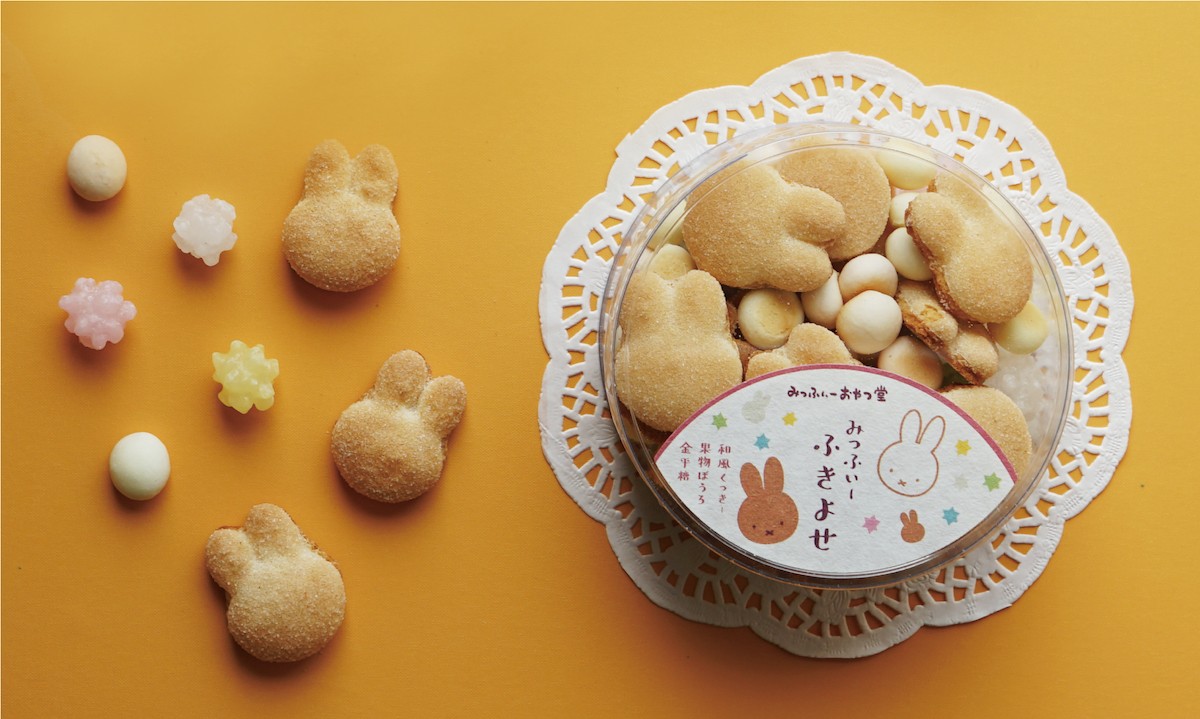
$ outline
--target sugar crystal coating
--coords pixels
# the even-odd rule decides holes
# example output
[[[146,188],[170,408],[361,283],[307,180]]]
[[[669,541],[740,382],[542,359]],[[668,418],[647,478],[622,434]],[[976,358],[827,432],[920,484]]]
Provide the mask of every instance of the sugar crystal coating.
[[[206,265],[212,266],[218,263],[221,252],[232,249],[237,240],[237,235],[231,231],[236,217],[235,208],[228,202],[202,194],[185,202],[178,216],[173,223],[175,231],[172,238],[181,251],[203,260]]]
[[[217,397],[225,405],[245,415],[252,406],[263,412],[273,406],[275,394],[273,384],[279,373],[279,360],[267,358],[262,344],[251,347],[239,340],[233,340],[227,353],[213,352],[212,357],[214,368],[213,379],[223,386]]]
[[[88,348],[99,350],[104,348],[106,344],[119,342],[123,337],[125,324],[136,316],[136,307],[122,298],[123,286],[118,282],[110,280],[99,282],[91,278],[78,278],[71,293],[60,298],[58,306],[69,313],[64,326],[79,338],[80,342]]]

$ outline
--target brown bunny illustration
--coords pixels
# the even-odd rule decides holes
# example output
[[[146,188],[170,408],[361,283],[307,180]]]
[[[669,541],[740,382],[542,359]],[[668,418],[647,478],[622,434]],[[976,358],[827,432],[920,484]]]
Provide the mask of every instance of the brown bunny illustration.
[[[933,417],[926,425],[922,425],[921,413],[914,409],[908,411],[902,419],[897,441],[886,447],[880,455],[877,465],[877,474],[882,483],[891,491],[904,496],[915,497],[928,493],[938,481],[940,470],[936,452],[942,441],[946,427],[945,419],[940,416]]]
[[[760,544],[774,544],[788,539],[796,531],[799,521],[798,510],[794,501],[784,491],[784,474],[782,465],[776,457],[769,457],[766,462],[762,476],[753,464],[745,463],[741,470],[741,483],[747,496],[738,511],[738,526],[747,539]]]
[[[286,218],[283,230],[283,247],[288,262],[299,276],[321,289],[340,292],[350,292],[372,285],[389,272],[397,261],[400,247],[400,229],[391,208],[398,188],[398,171],[390,152],[381,145],[369,145],[352,162],[346,148],[335,140],[327,140],[314,148],[305,173],[303,197]]]
[[[906,513],[901,513],[900,517],[902,522],[901,537],[905,542],[912,543],[920,542],[925,537],[925,528],[918,520],[918,516],[916,510],[911,510]]]
[[[466,391],[462,381],[449,375],[431,379],[430,370],[421,354],[408,350],[394,354],[384,363],[373,386],[363,398],[346,409],[339,418],[332,431],[332,453],[340,474],[353,489],[374,500],[392,503],[410,500],[424,493],[439,480],[444,465],[447,438],[459,423],[465,409]]]
[[[228,594],[227,621],[229,632],[241,647],[260,660],[272,662],[298,661],[319,652],[338,630],[343,622],[346,598],[342,577],[336,566],[304,536],[288,514],[273,504],[260,504],[251,508],[242,528],[224,527],[212,533],[206,546],[206,567],[213,578]]]

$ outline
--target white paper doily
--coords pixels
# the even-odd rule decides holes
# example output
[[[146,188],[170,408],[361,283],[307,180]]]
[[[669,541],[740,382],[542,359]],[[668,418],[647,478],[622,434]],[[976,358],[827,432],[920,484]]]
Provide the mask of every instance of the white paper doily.
[[[544,265],[539,304],[543,341],[549,356],[538,410],[543,450],[562,487],[591,517],[604,524],[612,547],[624,570],[653,602],[684,617],[720,626],[750,626],[757,634],[792,653],[809,656],[851,658],[874,654],[905,640],[925,624],[942,626],[976,620],[1011,605],[1040,575],[1061,538],[1065,521],[1081,511],[1107,485],[1126,449],[1131,417],[1130,383],[1121,357],[1134,307],[1128,263],[1110,228],[1086,202],[1071,192],[1047,139],[1017,109],[979,92],[948,86],[925,87],[913,76],[884,61],[854,54],[835,53],[799,59],[768,73],[750,85],[701,90],[665,106],[620,143],[605,191],[588,202],[563,228]],[[761,578],[713,554],[673,522],[636,475],[610,421],[601,382],[598,346],[598,309],[613,254],[643,203],[676,169],[733,134],[776,124],[822,120],[878,127],[953,155],[1000,188],[1040,234],[1061,278],[1074,322],[1075,372],[1071,411],[1058,453],[1034,494],[994,538],[945,570],[892,587],[853,591],[813,591]]]

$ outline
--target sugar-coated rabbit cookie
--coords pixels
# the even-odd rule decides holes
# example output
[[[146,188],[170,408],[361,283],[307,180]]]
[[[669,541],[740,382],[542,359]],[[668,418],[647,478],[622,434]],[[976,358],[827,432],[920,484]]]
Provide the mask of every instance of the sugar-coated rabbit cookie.
[[[841,339],[831,331],[814,323],[803,323],[793,328],[786,343],[780,348],[767,352],[760,352],[749,359],[746,371],[746,380],[771,372],[792,367],[814,364],[829,364],[862,365],[859,361],[853,357]]]
[[[938,174],[932,185],[934,191],[917,195],[908,206],[905,220],[909,233],[928,261],[939,297],[946,308],[958,318],[981,323],[1005,322],[1015,316],[1029,300],[1032,288],[1032,263],[1019,235],[997,212],[990,202],[957,177],[943,172]]]
[[[615,361],[615,379],[620,399],[640,421],[656,429],[671,432],[703,405],[740,382],[742,378],[742,362],[731,334],[725,297],[718,282],[706,272],[694,269],[676,280],[667,280],[652,272],[637,272],[629,283],[619,321],[622,334]]]
[[[840,203],[825,192],[787,182],[773,166],[757,165],[739,172],[731,171],[716,176],[696,191],[703,198],[692,207],[683,224],[683,239],[697,266],[725,285],[742,288],[772,287],[795,292],[815,290],[828,279],[833,270],[825,247],[844,236],[846,229],[846,215]]]
[[[400,230],[391,207],[398,187],[398,171],[390,152],[381,145],[367,146],[352,162],[345,147],[335,140],[326,140],[314,149],[306,169],[303,196],[287,217],[283,230],[284,253],[293,270],[303,279],[324,290],[350,292],[372,285],[389,272],[397,261],[400,248]]]
[[[960,322],[943,307],[930,283],[904,280],[899,283],[897,299],[905,326],[934,351],[939,352],[954,369],[972,384],[981,384],[999,369],[999,354],[982,325],[966,322]]]
[[[408,350],[394,354],[383,365],[372,388],[341,414],[332,432],[332,453],[341,477],[356,491],[374,500],[391,503],[410,500],[426,492],[440,479],[444,464],[448,437],[460,422],[466,403],[465,385],[453,376],[431,377],[430,370],[421,354]]]
[[[943,396],[959,407],[978,423],[996,443],[1012,465],[1019,479],[1028,468],[1032,453],[1032,440],[1024,416],[1013,400],[999,390],[989,387],[956,386],[942,390]]]
[[[270,662],[287,662],[300,660],[321,651],[343,623],[346,600],[344,584],[338,568],[307,539],[286,512],[274,504],[260,504],[252,507],[242,528],[219,528],[209,538],[205,552],[207,569],[214,580],[228,595],[227,623],[229,631],[239,646],[258,659]]]
[[[892,196],[889,181],[881,166],[870,151],[841,148],[824,148],[795,153],[783,158],[778,167],[780,174],[785,180],[825,192],[843,205],[846,218],[846,230],[843,236],[829,243],[825,248],[830,258],[835,261],[850,259],[870,250],[879,239],[887,223]]]

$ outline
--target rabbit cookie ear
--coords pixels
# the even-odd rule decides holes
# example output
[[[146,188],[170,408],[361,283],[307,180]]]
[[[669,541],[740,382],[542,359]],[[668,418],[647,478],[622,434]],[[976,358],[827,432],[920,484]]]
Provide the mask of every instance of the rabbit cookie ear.
[[[932,453],[939,447],[945,433],[946,427],[946,423],[943,417],[937,415],[926,425],[917,439],[917,443]]]
[[[392,155],[386,147],[376,144],[364,148],[353,161],[351,186],[370,202],[386,205],[390,204],[396,195],[398,186],[398,170]]]
[[[764,466],[763,484],[767,494],[782,494],[784,489],[784,471],[781,463],[779,459],[775,457],[769,457]]]
[[[388,400],[405,405],[414,405],[419,401],[422,392],[430,378],[429,368],[423,357],[417,352],[410,350],[404,350],[389,357],[380,370],[373,388],[369,394],[375,398]]]
[[[466,404],[466,391],[463,382],[455,377],[447,375],[435,378],[428,383],[421,395],[419,402],[419,412],[423,420],[441,437],[445,438],[457,427],[464,413]]]
[[[748,498],[765,493],[763,480],[757,468],[752,463],[746,463],[742,466],[740,475],[742,486]]]
[[[350,157],[345,147],[336,140],[325,140],[312,151],[305,173],[304,192],[305,197],[331,194],[347,187],[350,180]]]
[[[256,550],[257,555],[265,550],[280,554],[289,554],[298,548],[306,547],[308,543],[290,516],[281,508],[275,505],[264,503],[252,507],[242,528],[249,542]]]
[[[254,551],[244,533],[238,529],[226,527],[217,530],[211,534],[206,545],[205,556],[206,567],[215,582],[225,590],[231,591],[255,557]]]
[[[922,426],[922,418],[920,414],[917,410],[913,409],[908,411],[903,418],[900,427],[898,441],[918,443],[921,434]]]

